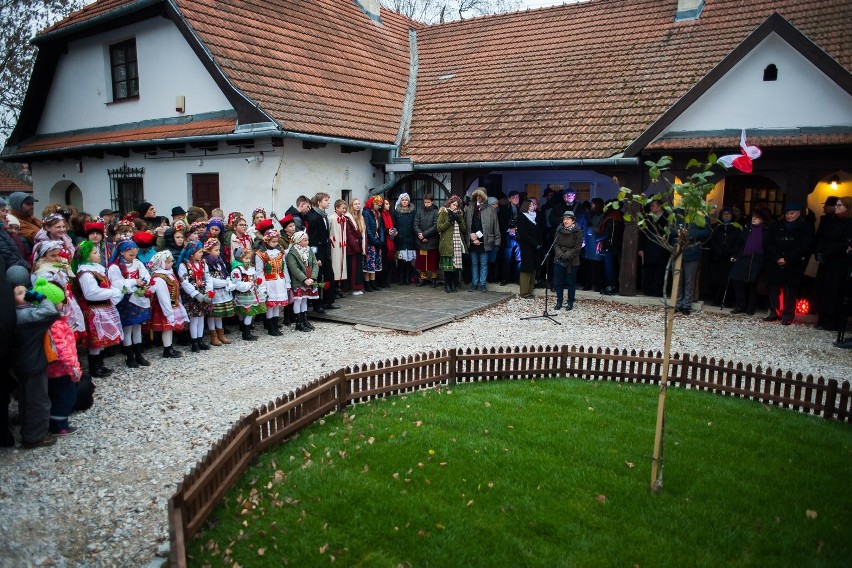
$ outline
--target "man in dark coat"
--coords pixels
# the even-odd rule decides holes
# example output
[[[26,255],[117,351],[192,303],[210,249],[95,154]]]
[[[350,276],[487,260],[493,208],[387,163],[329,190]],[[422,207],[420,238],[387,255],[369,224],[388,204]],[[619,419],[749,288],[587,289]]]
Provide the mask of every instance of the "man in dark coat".
[[[781,319],[782,325],[789,325],[793,320],[795,315],[796,297],[808,259],[812,250],[814,235],[812,226],[801,217],[801,206],[791,203],[784,208],[784,220],[773,224],[770,229],[768,241],[765,246],[768,268],[767,279],[769,286],[770,314],[763,321],[771,322]]]
[[[22,256],[19,248],[13,239],[13,236],[8,233],[6,229],[9,215],[11,211],[6,201],[0,197],[0,257],[2,257],[7,267],[16,265],[29,268],[27,261]]]
[[[4,362],[0,367],[0,447],[12,447],[15,443],[14,439],[9,430],[9,414],[10,394],[13,388],[11,377],[9,372],[11,367],[8,363],[11,357],[12,349],[12,341],[16,324],[16,312],[12,287],[6,276],[7,267],[4,258],[0,255],[0,361]]]
[[[305,231],[305,219],[311,208],[311,200],[305,196],[298,196],[295,206],[291,206],[286,212],[285,215],[292,215],[294,221],[296,226],[296,231]],[[312,242],[310,246],[314,246]]]
[[[337,292],[337,284],[335,280],[331,260],[331,244],[327,213],[330,202],[329,194],[321,192],[316,194],[309,210],[305,216],[310,247],[314,250],[317,260],[320,264],[320,271],[322,275],[322,280],[330,286],[321,294],[321,299],[314,302],[314,311],[318,313],[324,313],[326,309],[337,309],[341,307],[334,303]]]
[[[663,297],[665,276],[671,252],[644,231],[640,234],[640,244],[639,255],[642,260],[643,280],[643,292],[645,296]],[[648,228],[650,232],[663,236],[667,227],[667,223],[662,205],[659,200],[653,200],[649,206],[649,213],[647,219],[649,226],[653,224],[656,228]]]
[[[419,286],[425,286],[431,282],[433,288],[438,286],[438,263],[439,257],[438,253],[439,237],[437,226],[438,208],[435,206],[432,193],[423,196],[423,207],[417,210],[414,222],[414,230],[417,243],[417,257],[415,263],[419,277]]]
[[[510,191],[508,198],[508,204],[502,205],[498,211],[498,221],[502,237],[501,252],[501,278],[500,285],[504,286],[511,282],[516,283],[520,270],[521,253],[516,234],[518,222],[520,199],[520,193],[516,191]]]

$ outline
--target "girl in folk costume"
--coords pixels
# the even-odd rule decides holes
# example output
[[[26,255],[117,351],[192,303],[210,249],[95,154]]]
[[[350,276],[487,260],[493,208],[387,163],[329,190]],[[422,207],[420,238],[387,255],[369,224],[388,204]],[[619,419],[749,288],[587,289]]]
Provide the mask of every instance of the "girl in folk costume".
[[[81,292],[81,299],[84,304],[84,316],[86,321],[89,367],[90,374],[95,377],[109,376],[113,372],[103,365],[102,348],[119,344],[123,338],[123,330],[120,316],[115,306],[123,299],[123,292],[112,288],[105,269],[100,263],[100,252],[91,241],[85,240],[80,243],[75,254],[72,267],[77,272],[77,282]]]
[[[62,242],[64,255],[69,259],[73,256],[75,247],[71,238],[68,234],[67,229],[68,225],[65,218],[60,213],[52,213],[43,219],[42,223],[42,227],[36,234],[34,238],[34,246],[39,243],[45,241],[58,241]]]
[[[156,238],[153,234],[146,232],[138,232],[133,235],[133,240],[138,247],[137,259],[143,264],[147,266],[154,254],[157,252],[154,247],[154,243]]]
[[[381,216],[383,200],[380,196],[372,196],[367,201],[363,216],[365,228],[365,247],[363,268],[365,284],[365,290],[369,292],[381,291],[376,282],[376,273],[383,271],[382,252],[385,239],[385,231]]]
[[[201,243],[197,241],[189,241],[185,246],[179,258],[178,276],[181,287],[181,298],[190,320],[189,327],[191,342],[191,351],[209,350],[209,346],[203,342],[205,318],[211,314],[213,310],[212,302],[215,294],[213,290],[207,263],[203,259],[204,250]]]
[[[340,199],[334,202],[334,214],[329,216],[328,220],[329,228],[329,234],[331,245],[331,262],[334,280],[338,283],[337,290],[341,290],[341,282],[347,279],[346,244],[346,226],[348,221],[345,215],[347,206],[344,200]]]
[[[49,240],[38,243],[33,249],[33,267],[31,279],[33,284],[40,277],[60,287],[65,292],[66,302],[61,312],[78,340],[84,340],[86,331],[86,325],[83,312],[74,294],[72,285],[74,274],[62,242]]]
[[[307,232],[301,231],[295,233],[292,239],[293,245],[288,252],[286,258],[287,268],[293,283],[293,307],[296,323],[296,331],[310,332],[316,328],[307,320],[307,301],[319,298],[319,294],[316,279],[320,275],[318,262],[314,253],[310,247]]]
[[[233,229],[228,235],[228,247],[230,251],[230,261],[236,260],[240,260],[234,253],[237,248],[246,249],[252,249],[252,244],[253,240],[252,235],[248,232],[249,226],[248,222],[241,213],[232,213],[233,217],[230,222]]]
[[[240,329],[244,340],[253,341],[258,338],[252,334],[252,320],[255,315],[265,314],[267,308],[259,293],[258,286],[263,283],[252,263],[254,256],[252,249],[237,247],[234,251],[234,259],[232,263],[231,279],[235,286],[234,297],[235,310],[240,322]]]
[[[277,326],[278,319],[282,309],[289,304],[290,277],[285,266],[284,252],[279,248],[280,236],[279,232],[273,229],[267,229],[263,235],[263,241],[262,248],[256,252],[255,261],[255,268],[258,274],[263,280],[261,297],[265,299],[267,309],[265,321],[265,326],[269,335],[274,336],[282,335]]]
[[[346,230],[346,248],[347,270],[349,282],[349,288],[353,295],[362,295],[364,288],[364,276],[363,267],[365,243],[365,233],[364,220],[361,210],[361,201],[353,198],[348,206]]]
[[[181,358],[181,353],[173,347],[173,331],[184,329],[190,320],[180,298],[180,284],[174,273],[174,259],[171,251],[165,250],[154,255],[151,261],[151,289],[154,295],[151,310],[151,329],[161,332],[164,349],[162,358]]]
[[[106,241],[105,234],[105,223],[102,221],[91,222],[85,223],[83,236],[92,242],[99,251],[102,259],[101,263],[105,268],[112,251],[112,245]]]
[[[398,196],[392,216],[395,229],[398,231],[395,244],[397,253],[399,276],[399,285],[409,285],[414,271],[413,262],[416,258],[415,219],[415,208],[411,202],[409,194],[403,192]]]
[[[232,292],[236,287],[230,279],[230,271],[224,260],[220,255],[221,243],[215,238],[209,238],[204,245],[204,258],[207,265],[213,292],[212,313],[207,317],[207,321],[210,338],[210,345],[219,346],[233,343],[224,336],[223,317],[232,317],[235,313]]]
[[[107,272],[113,289],[122,293],[123,297],[117,306],[123,328],[124,336],[122,350],[129,368],[151,365],[143,356],[142,333],[142,324],[150,319],[150,275],[144,264],[137,258],[138,248],[134,240],[125,237],[117,242],[110,260],[110,265]]]
[[[444,273],[445,291],[449,293],[458,291],[463,254],[466,250],[463,236],[467,228],[463,213],[461,211],[461,199],[457,196],[453,195],[446,201],[445,206],[440,208],[437,223],[437,228],[440,235],[439,240],[440,268]]]

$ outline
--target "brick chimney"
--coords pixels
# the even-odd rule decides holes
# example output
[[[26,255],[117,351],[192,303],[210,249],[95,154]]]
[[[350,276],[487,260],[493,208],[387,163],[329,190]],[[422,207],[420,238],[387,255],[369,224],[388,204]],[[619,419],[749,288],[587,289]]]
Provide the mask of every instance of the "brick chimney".
[[[354,0],[357,6],[374,21],[381,24],[381,16],[380,12],[381,8],[381,0]]]
[[[677,5],[677,11],[675,17],[675,21],[680,21],[698,19],[703,9],[705,3],[704,0],[678,0]]]

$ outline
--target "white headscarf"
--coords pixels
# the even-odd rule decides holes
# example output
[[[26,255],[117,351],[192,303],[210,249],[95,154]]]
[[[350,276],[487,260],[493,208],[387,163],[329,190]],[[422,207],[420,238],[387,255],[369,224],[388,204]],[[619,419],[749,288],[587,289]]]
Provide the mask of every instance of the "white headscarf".
[[[175,260],[172,254],[169,250],[165,250],[157,253],[152,257],[149,264],[152,271],[163,270],[167,270],[166,265],[166,261],[169,259]]]
[[[410,205],[411,201],[410,197],[408,193],[401,193],[398,197],[396,201],[394,209],[399,209],[401,202],[402,199],[404,198],[408,199]]]

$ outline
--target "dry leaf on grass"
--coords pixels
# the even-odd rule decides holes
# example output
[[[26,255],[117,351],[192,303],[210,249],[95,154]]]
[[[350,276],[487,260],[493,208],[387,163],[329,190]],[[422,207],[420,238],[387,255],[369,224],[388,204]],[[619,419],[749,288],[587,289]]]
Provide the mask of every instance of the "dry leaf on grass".
[[[595,498],[600,502],[602,503],[606,502],[607,499],[605,495],[599,495]]]
[[[806,517],[810,519],[816,519],[817,517],[817,512],[813,510],[806,510]]]

